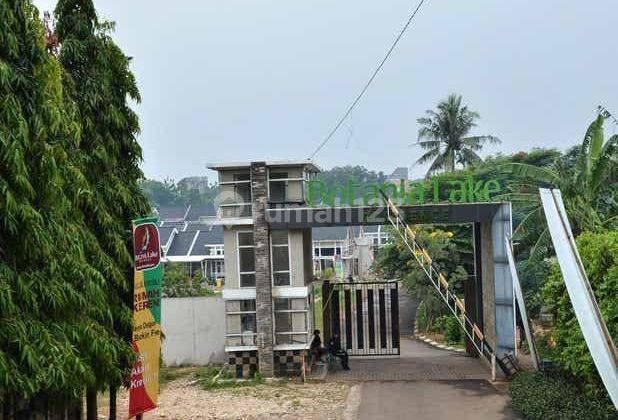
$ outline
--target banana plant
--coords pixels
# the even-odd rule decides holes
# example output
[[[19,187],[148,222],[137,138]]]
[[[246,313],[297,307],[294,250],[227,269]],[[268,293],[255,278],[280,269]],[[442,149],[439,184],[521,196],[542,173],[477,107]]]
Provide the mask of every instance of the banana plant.
[[[522,241],[524,245],[531,245],[530,252],[531,256],[548,249],[550,244],[548,231],[544,219],[538,191],[539,187],[560,189],[575,237],[584,231],[601,231],[614,228],[618,222],[617,183],[618,135],[612,135],[606,141],[604,129],[604,121],[611,116],[606,113],[600,113],[587,129],[581,145],[577,149],[575,163],[573,164],[564,159],[558,159],[552,167],[541,167],[518,163],[503,164],[501,170],[514,178],[510,184],[509,191],[504,197],[524,209],[525,215],[515,230],[516,240]]]

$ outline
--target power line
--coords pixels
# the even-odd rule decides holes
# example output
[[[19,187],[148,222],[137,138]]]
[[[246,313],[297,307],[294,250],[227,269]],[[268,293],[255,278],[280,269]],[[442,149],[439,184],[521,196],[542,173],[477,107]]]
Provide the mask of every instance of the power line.
[[[360,92],[334,127],[310,156],[309,160],[313,159],[315,156],[326,144],[330,140],[350,114],[355,107],[359,102],[388,59],[398,43],[412,22],[418,11],[419,11],[425,0],[420,0],[417,6],[412,13],[404,26],[396,38],[384,57]]]

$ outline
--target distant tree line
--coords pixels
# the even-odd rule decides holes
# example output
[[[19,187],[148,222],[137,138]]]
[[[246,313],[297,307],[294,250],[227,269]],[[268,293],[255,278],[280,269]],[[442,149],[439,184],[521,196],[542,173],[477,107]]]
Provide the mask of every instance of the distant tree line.
[[[140,185],[144,193],[149,199],[152,204],[158,206],[185,206],[189,204],[196,205],[214,203],[218,191],[218,187],[216,183],[209,183],[201,188],[194,188],[182,179],[178,181],[169,178],[162,181],[150,179],[143,180]],[[323,181],[328,185],[346,185],[349,180],[360,183],[381,183],[385,181],[386,177],[383,172],[376,172],[368,169],[362,166],[339,166],[322,172],[318,174],[318,179]]]

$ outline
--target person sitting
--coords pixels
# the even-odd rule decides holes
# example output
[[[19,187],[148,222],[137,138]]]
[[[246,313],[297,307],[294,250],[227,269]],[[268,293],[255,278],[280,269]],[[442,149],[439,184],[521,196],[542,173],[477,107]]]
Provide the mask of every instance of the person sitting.
[[[334,358],[335,356],[341,360],[342,368],[345,370],[350,370],[348,363],[349,356],[345,350],[341,348],[339,336],[336,332],[331,338],[328,343],[328,351],[330,355]]]
[[[320,330],[315,329],[314,332],[314,336],[311,342],[310,347],[310,353],[312,357],[312,365],[316,362],[322,362],[322,357],[324,353],[324,348],[323,350],[320,334]]]

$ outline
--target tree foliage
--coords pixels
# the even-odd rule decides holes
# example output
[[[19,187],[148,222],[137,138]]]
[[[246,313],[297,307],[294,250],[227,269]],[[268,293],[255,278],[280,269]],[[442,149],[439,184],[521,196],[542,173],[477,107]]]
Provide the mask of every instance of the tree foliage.
[[[172,179],[166,179],[162,181],[148,179],[142,181],[140,184],[142,190],[149,199],[152,204],[158,206],[185,206],[190,204],[195,205],[201,205],[213,203],[218,192],[218,188],[216,184],[211,184],[203,190],[188,187],[181,180],[177,182]]]
[[[516,206],[525,213],[515,232],[532,254],[537,253],[547,256],[550,246],[549,235],[544,220],[538,189],[540,187],[560,189],[568,216],[576,236],[585,231],[598,231],[608,229],[615,229],[618,224],[618,165],[618,135],[614,135],[605,141],[604,130],[604,122],[608,116],[600,114],[589,126],[580,145],[554,161],[551,166],[540,166],[524,163],[508,163],[503,165],[504,176],[512,177],[509,193],[504,197],[514,202]]]
[[[140,97],[134,78],[129,68],[130,61],[111,39],[110,34],[113,24],[99,21],[92,0],[59,0],[55,12],[57,20],[56,32],[61,45],[59,60],[64,69],[63,78],[66,92],[75,105],[77,121],[81,128],[81,135],[76,162],[81,168],[89,191],[77,204],[85,219],[89,231],[96,240],[90,246],[88,257],[96,250],[104,256],[90,259],[92,264],[106,277],[106,300],[111,317],[110,334],[115,334],[122,340],[107,361],[96,365],[96,389],[120,385],[126,376],[132,357],[130,342],[132,323],[132,288],[133,282],[131,222],[133,218],[147,214],[149,205],[138,184],[143,177],[139,165],[143,153],[135,138],[140,129],[137,116],[130,106],[129,100],[139,101]]]
[[[96,261],[108,259],[84,221],[90,216],[79,210],[79,204],[89,199],[91,193],[80,160],[79,141],[82,127],[76,117],[77,107],[65,93],[61,66],[45,49],[44,31],[36,9],[29,1],[0,0],[0,154],[0,303],[0,400],[18,397],[26,402],[36,396],[45,396],[51,402],[79,396],[85,386],[95,385],[98,371],[111,371],[119,350],[127,346],[125,340],[113,332],[114,315],[108,303],[108,272],[100,270]]]
[[[0,0],[0,171],[0,355],[0,402],[21,400],[20,408],[40,402],[47,407],[73,397],[76,402],[86,388],[97,390],[110,385],[116,386],[124,380],[132,355],[130,345],[132,288],[131,219],[146,212],[149,206],[139,189],[141,150],[134,137],[139,130],[137,118],[127,103],[127,97],[140,98],[127,59],[108,36],[112,24],[98,22],[92,1],[60,1],[57,11],[59,38],[62,44],[59,60],[46,51],[44,32],[38,12],[30,1]]]
[[[577,320],[557,262],[554,262],[551,268],[551,274],[543,288],[542,296],[545,303],[553,309],[555,321],[552,337],[555,343],[555,354],[558,362],[572,374],[587,383],[602,388],[599,377],[582,334]],[[577,238],[576,243],[592,288],[603,318],[614,341],[618,340],[618,302],[616,298],[618,290],[618,231],[602,233],[584,233]]]
[[[163,291],[164,297],[184,297],[207,296],[213,294],[206,280],[203,276],[201,270],[196,270],[191,276],[184,263],[168,263],[165,267],[165,281]]]
[[[338,166],[321,172],[317,175],[317,179],[322,181],[329,186],[342,185],[347,185],[349,180],[361,184],[368,184],[373,183],[377,184],[385,182],[386,178],[385,174],[380,171],[378,172],[371,170],[359,165],[354,166],[350,165]]]
[[[431,330],[436,319],[447,313],[446,307],[407,247],[395,232],[392,243],[380,248],[376,263],[376,270],[378,274],[387,279],[400,279],[411,297],[421,303],[419,307],[419,316],[424,320],[423,324],[426,330]],[[447,278],[454,291],[463,294],[463,281],[469,277],[466,268],[466,255],[470,254],[471,244],[469,236],[467,242],[457,242],[453,230],[445,230],[428,226],[416,226],[416,232],[418,241],[432,257],[435,264]]]
[[[451,94],[448,98],[437,105],[437,110],[426,110],[426,116],[416,120],[421,126],[418,133],[418,144],[426,152],[417,160],[417,164],[423,164],[432,161],[427,173],[428,176],[441,170],[454,172],[457,163],[465,167],[482,162],[481,158],[477,153],[487,144],[496,144],[501,141],[496,137],[489,135],[481,135],[471,136],[470,132],[477,125],[476,121],[481,117],[478,113],[470,110],[467,106],[462,104],[462,99],[460,95]]]

